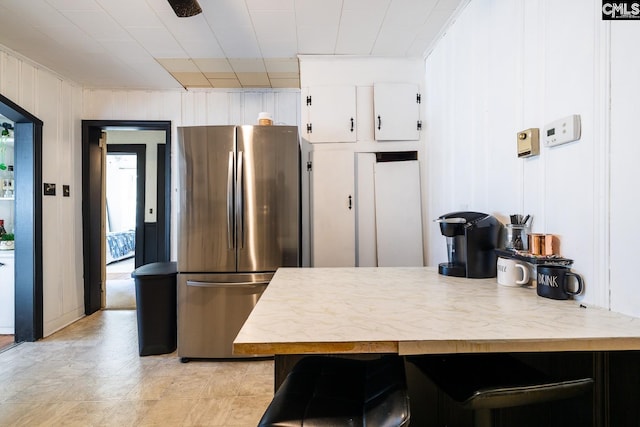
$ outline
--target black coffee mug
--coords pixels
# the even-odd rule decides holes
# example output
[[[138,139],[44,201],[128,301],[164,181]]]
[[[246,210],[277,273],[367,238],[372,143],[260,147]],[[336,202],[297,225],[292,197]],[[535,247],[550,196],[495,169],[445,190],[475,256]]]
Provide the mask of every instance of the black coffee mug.
[[[581,276],[570,271],[568,267],[564,266],[548,265],[537,265],[537,294],[543,297],[560,300],[568,300],[570,296],[582,293],[583,289],[583,282]],[[577,283],[577,289],[573,290],[570,286],[570,281],[571,277],[575,278]]]

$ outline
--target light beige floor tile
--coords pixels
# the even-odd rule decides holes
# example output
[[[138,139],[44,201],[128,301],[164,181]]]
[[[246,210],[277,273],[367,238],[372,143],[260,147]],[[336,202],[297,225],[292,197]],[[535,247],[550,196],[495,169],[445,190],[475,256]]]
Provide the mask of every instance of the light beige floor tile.
[[[197,399],[162,399],[157,401],[151,406],[141,422],[141,426],[157,425],[172,426],[181,426],[184,421],[192,410],[196,405],[198,401]]]
[[[95,313],[38,342],[21,344],[0,354],[0,426],[94,426],[98,427],[155,425],[166,426],[255,426],[270,402],[273,392],[273,360],[202,360],[181,363],[176,353],[161,355],[140,357],[138,353],[136,311],[118,310]]]

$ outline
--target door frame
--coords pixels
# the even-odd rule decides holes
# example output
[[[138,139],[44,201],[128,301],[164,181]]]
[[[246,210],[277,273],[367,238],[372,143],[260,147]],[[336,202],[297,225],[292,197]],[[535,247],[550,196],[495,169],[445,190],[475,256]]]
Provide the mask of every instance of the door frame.
[[[83,187],[82,191],[83,243],[84,291],[85,314],[89,315],[101,309],[102,275],[103,261],[101,253],[102,230],[100,222],[94,220],[101,217],[101,206],[104,196],[102,186],[94,188],[91,183],[102,182],[104,172],[101,163],[97,164],[95,157],[90,155],[90,150],[99,146],[99,141],[102,131],[111,130],[165,130],[164,167],[158,169],[158,182],[164,182],[164,192],[158,192],[158,207],[165,206],[163,210],[158,208],[157,213],[158,236],[157,243],[157,261],[170,261],[170,232],[171,204],[169,203],[171,195],[170,187],[171,179],[171,121],[97,120],[82,120],[82,177]]]
[[[144,233],[145,229],[144,221],[146,177],[145,175],[146,169],[146,145],[140,144],[109,144],[107,138],[107,155],[112,154],[136,154],[136,171],[137,175],[136,186],[136,217],[135,221],[136,225],[135,240],[136,248],[144,248],[145,237]],[[135,254],[135,268],[143,264],[144,252],[136,249]]]
[[[20,275],[14,273],[15,283],[15,315],[14,342],[35,341],[43,337],[43,288],[42,209],[42,164],[43,122],[4,96],[0,95],[0,113],[14,123],[14,163],[15,167],[14,174],[16,190],[15,195],[15,212],[21,212],[16,216],[14,224],[16,240],[15,249],[15,272],[20,271]]]

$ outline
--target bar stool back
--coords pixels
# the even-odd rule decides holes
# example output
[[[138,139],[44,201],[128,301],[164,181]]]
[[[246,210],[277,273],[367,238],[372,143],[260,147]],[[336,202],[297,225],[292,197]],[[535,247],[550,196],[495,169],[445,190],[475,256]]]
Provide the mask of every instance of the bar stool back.
[[[592,378],[584,378],[565,380],[556,380],[508,354],[457,354],[455,355],[444,355],[412,356],[407,359],[413,363],[443,391],[464,408],[474,410],[474,427],[489,427],[493,425],[493,409],[526,405],[570,398],[590,391],[594,382]]]
[[[396,355],[391,355],[372,360],[359,360],[326,356],[308,356],[298,362],[275,393],[274,397],[257,427],[336,427],[343,426],[358,427],[403,427],[409,425],[410,411],[403,358]]]

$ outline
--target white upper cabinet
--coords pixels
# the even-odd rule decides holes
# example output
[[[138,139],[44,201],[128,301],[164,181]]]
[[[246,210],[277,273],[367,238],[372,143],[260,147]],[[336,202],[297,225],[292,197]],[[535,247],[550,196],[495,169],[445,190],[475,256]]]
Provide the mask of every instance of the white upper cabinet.
[[[356,125],[356,86],[316,86],[302,89],[302,100],[303,110],[306,110],[306,118],[303,122],[303,137],[312,143],[331,142],[355,142],[357,138]]]
[[[374,98],[375,140],[381,141],[398,140],[419,140],[420,136],[420,129],[422,125],[420,118],[420,95],[418,85],[402,83],[376,83],[374,86]]]

